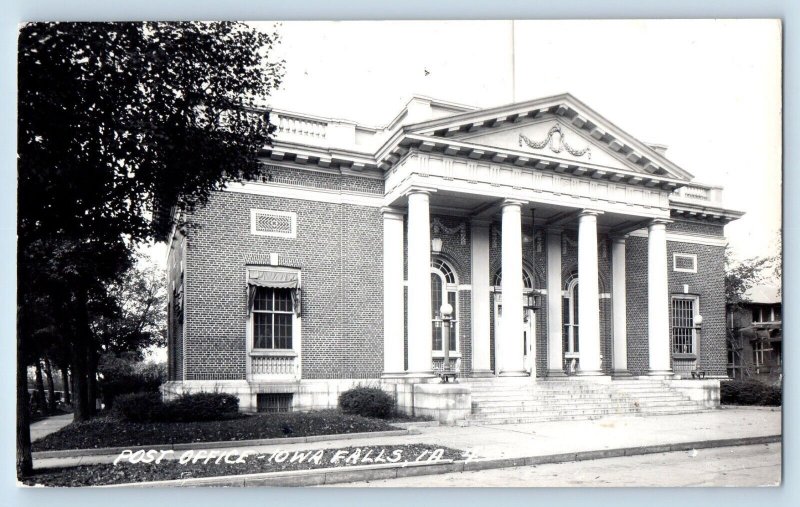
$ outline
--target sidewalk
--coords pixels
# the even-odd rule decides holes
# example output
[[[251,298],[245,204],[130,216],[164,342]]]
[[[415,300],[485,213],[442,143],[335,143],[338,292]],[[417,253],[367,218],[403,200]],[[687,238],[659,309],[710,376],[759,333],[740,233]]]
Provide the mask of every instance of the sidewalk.
[[[596,420],[457,427],[445,426],[419,428],[419,434],[381,437],[368,437],[346,440],[331,440],[280,445],[246,446],[258,453],[270,453],[280,450],[300,450],[418,443],[444,446],[471,452],[471,456],[490,459],[508,459],[613,449],[676,444],[702,441],[772,436],[781,434],[781,410],[755,410],[747,408],[713,410],[690,414],[638,417],[611,416]],[[35,468],[72,466],[113,462],[117,455],[33,459]],[[234,449],[243,447],[228,446],[219,449]]]
[[[56,416],[48,417],[33,423],[30,426],[30,433],[31,441],[34,441],[57,431],[73,422],[73,414],[65,414]]]

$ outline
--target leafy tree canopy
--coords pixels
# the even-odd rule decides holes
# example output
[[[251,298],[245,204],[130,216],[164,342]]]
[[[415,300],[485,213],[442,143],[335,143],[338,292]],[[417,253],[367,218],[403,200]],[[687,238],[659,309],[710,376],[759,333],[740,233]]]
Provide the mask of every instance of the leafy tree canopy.
[[[258,173],[258,151],[269,143],[270,127],[267,112],[253,107],[281,83],[282,63],[268,59],[277,37],[237,22],[146,23],[33,23],[22,26],[19,38],[18,152],[19,160],[19,241],[63,237],[112,243],[122,234],[129,243],[152,237],[163,238],[170,228],[163,212],[175,207],[193,207],[231,179],[248,178]]]

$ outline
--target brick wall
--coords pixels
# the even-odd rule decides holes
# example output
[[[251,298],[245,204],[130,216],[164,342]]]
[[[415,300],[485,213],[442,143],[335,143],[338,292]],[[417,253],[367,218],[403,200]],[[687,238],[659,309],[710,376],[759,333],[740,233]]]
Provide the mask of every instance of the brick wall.
[[[627,349],[627,359],[628,371],[635,375],[646,374],[649,367],[648,326],[648,296],[647,275],[648,239],[639,237],[629,237],[626,241],[626,283]]]
[[[187,380],[245,379],[247,317],[245,267],[249,263],[262,265],[272,252],[279,254],[279,264],[301,268],[303,285],[302,328],[302,360],[303,378],[366,378],[379,376],[383,369],[382,217],[378,208],[346,204],[334,204],[230,192],[214,193],[207,205],[196,210],[190,218],[186,257],[187,281],[186,344],[185,371]],[[250,212],[252,208],[297,212],[297,238],[280,238],[250,234]],[[313,173],[309,180],[321,185],[359,186],[351,177],[342,177],[338,183],[331,174]],[[272,167],[274,182],[278,172],[288,178],[295,172]],[[378,188],[369,180],[362,187],[374,191]]]
[[[699,311],[704,320],[699,343],[698,367],[704,370],[710,375],[725,375],[727,365],[725,334],[724,267],[724,247],[667,241],[668,281],[670,295],[684,294],[684,284],[688,284],[688,294],[699,296]],[[647,238],[629,237],[626,243],[628,370],[634,374],[646,374],[649,366],[648,331],[647,258]],[[722,235],[722,225],[687,221],[677,221],[668,225],[668,232],[674,232]],[[697,255],[697,273],[674,272],[672,256],[675,252]],[[671,323],[671,301],[668,309]]]
[[[688,220],[676,219],[667,225],[667,232],[698,234],[701,234],[720,237],[724,236],[724,226],[721,224],[704,222],[693,220]]]
[[[669,269],[668,283],[670,295],[684,294],[684,285],[688,285],[686,294],[699,296],[699,312],[703,319],[701,332],[698,342],[698,355],[699,367],[712,375],[725,375],[727,362],[725,313],[724,274],[724,247],[675,242],[669,241],[667,245]],[[697,273],[675,272],[672,265],[672,255],[676,252],[697,255]],[[670,312],[670,323],[673,316]]]
[[[182,380],[184,375],[183,366],[183,342],[185,298],[184,281],[185,237],[182,231],[177,231],[171,244],[167,262],[168,318],[167,338],[168,356],[168,380]]]

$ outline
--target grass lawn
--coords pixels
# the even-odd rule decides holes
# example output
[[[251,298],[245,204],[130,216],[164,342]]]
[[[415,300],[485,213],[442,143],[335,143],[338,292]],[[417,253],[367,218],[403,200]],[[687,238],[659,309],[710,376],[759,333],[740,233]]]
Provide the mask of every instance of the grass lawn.
[[[382,420],[344,414],[334,410],[325,410],[305,413],[297,412],[274,414],[240,415],[227,420],[202,422],[177,422],[135,423],[102,416],[83,423],[73,423],[33,443],[31,450],[36,451],[153,445],[180,443],[247,440],[254,439],[307,436],[393,430],[397,428]]]
[[[247,457],[243,463],[227,464],[223,461],[216,463],[213,459],[206,463],[201,460],[196,463],[181,464],[177,459],[165,460],[158,464],[154,463],[85,465],[74,467],[36,470],[33,475],[20,479],[24,484],[63,487],[77,487],[217,476],[352,466],[385,463],[421,462],[434,463],[438,460],[463,460],[463,451],[427,444],[407,444],[393,446],[379,445],[359,448],[321,449],[271,454],[255,454]],[[431,456],[438,449],[438,454]]]

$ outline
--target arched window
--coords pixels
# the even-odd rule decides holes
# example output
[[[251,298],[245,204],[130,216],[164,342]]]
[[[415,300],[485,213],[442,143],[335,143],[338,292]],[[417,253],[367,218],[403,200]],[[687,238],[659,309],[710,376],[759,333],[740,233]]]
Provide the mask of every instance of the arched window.
[[[564,352],[569,353],[574,353],[579,352],[579,333],[578,310],[578,285],[579,281],[577,276],[573,276],[568,282],[562,301],[563,345]]]
[[[434,258],[431,262],[432,337],[432,348],[434,352],[443,352],[443,344],[442,340],[443,328],[436,326],[436,320],[440,318],[440,307],[445,301],[453,307],[453,314],[450,328],[449,347],[450,352],[458,352],[458,314],[457,279],[454,271],[445,261],[439,258]]]
[[[523,268],[522,273],[523,285],[523,289],[526,290],[533,289],[532,279],[528,271]],[[502,283],[502,270],[498,270],[495,275],[493,283],[494,287],[501,287]]]

